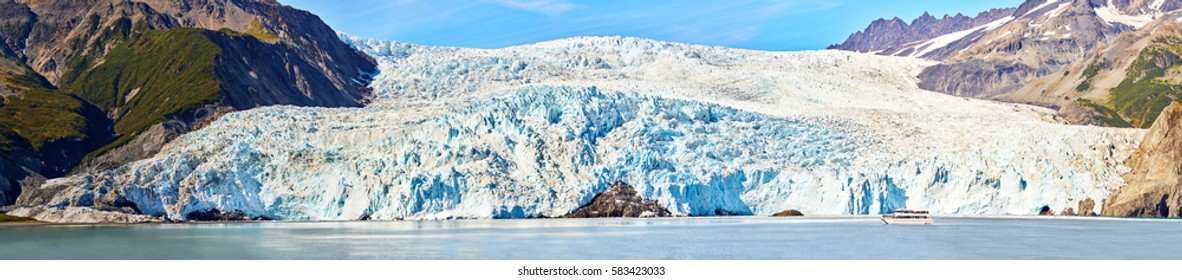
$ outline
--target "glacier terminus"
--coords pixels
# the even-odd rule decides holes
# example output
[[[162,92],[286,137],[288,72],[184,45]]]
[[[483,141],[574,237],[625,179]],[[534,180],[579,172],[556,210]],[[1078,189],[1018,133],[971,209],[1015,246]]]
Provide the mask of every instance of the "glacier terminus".
[[[265,107],[227,114],[202,129],[179,137],[153,157],[115,168],[49,180],[39,191],[52,193],[50,204],[12,211],[50,221],[84,220],[115,205],[131,205],[145,217],[185,221],[197,213],[232,213],[249,218],[293,220],[359,220],[556,217],[570,213],[619,180],[633,186],[642,197],[656,201],[677,215],[766,215],[792,208],[810,215],[877,214],[904,208],[922,208],[936,213],[969,215],[1036,214],[1041,208],[1064,209],[1086,199],[1100,201],[1123,184],[1123,163],[1143,136],[1144,130],[1068,125],[1050,109],[951,96],[919,89],[917,75],[935,62],[910,57],[889,57],[843,51],[764,52],[620,37],[580,37],[500,49],[433,47],[340,35],[348,44],[378,59],[379,67],[372,83],[376,96],[365,108]]]

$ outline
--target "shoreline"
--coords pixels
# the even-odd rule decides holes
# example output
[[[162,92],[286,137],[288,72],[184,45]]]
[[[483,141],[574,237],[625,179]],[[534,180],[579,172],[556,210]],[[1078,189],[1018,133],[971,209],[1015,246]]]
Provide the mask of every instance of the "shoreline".
[[[624,217],[592,218],[509,218],[505,219],[485,218],[463,219],[407,219],[385,220],[242,220],[208,221],[159,222],[125,223],[56,223],[36,220],[28,221],[0,222],[0,226],[11,225],[52,225],[56,226],[103,225],[208,225],[231,224],[297,224],[364,223],[433,222],[474,221],[527,221],[542,220],[561,221],[594,220],[654,221],[688,219],[700,220],[711,219],[723,220],[732,219],[789,220],[878,219],[881,215],[814,215],[812,216],[776,217],[768,216],[687,216],[642,218]],[[937,219],[1006,219],[1029,220],[1092,220],[1115,221],[1139,221],[1182,222],[1181,218],[1131,217],[1085,216],[1049,216],[1027,215],[931,215]]]

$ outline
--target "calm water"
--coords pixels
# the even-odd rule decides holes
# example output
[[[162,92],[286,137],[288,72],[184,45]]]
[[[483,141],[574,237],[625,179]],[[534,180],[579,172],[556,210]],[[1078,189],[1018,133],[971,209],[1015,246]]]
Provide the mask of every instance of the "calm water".
[[[0,225],[0,259],[1182,259],[1182,221],[1130,219],[938,218],[935,226],[888,226],[871,217],[848,218],[720,218],[497,220],[303,223],[158,224],[141,225]]]

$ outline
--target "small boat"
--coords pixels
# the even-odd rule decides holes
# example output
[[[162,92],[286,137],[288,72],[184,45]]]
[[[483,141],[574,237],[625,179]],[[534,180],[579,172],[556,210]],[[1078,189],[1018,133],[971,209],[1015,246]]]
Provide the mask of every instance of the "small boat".
[[[886,224],[904,224],[927,225],[935,223],[928,211],[910,210],[900,209],[891,214],[883,214],[881,220]]]

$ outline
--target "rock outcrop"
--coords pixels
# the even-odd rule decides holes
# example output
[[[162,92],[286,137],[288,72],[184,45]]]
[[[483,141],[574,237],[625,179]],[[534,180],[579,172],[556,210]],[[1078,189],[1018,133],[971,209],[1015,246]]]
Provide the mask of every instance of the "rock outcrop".
[[[80,207],[60,207],[33,206],[29,207],[19,207],[7,213],[10,215],[20,217],[28,217],[42,222],[57,223],[156,223],[165,222],[160,218],[137,214],[133,214],[118,212],[96,210],[92,208]]]
[[[796,217],[803,216],[805,215],[801,212],[793,209],[783,211],[779,212],[773,214],[772,217]]]
[[[1038,215],[1041,216],[1052,216],[1057,214],[1048,206],[1043,206],[1039,211]]]
[[[1103,203],[1102,216],[1156,217],[1182,217],[1182,103],[1174,102],[1164,110],[1147,134],[1140,146],[1126,163],[1133,171],[1124,177],[1128,184],[1112,193]]]
[[[598,194],[587,204],[562,218],[600,218],[623,217],[637,218],[654,217],[667,217],[672,216],[670,212],[655,201],[645,199],[639,195],[633,187],[623,182],[616,182],[611,185],[609,190],[603,193]]]
[[[1098,214],[1094,210],[1097,202],[1090,198],[1079,201],[1079,210],[1077,214],[1079,216],[1095,216]]]

